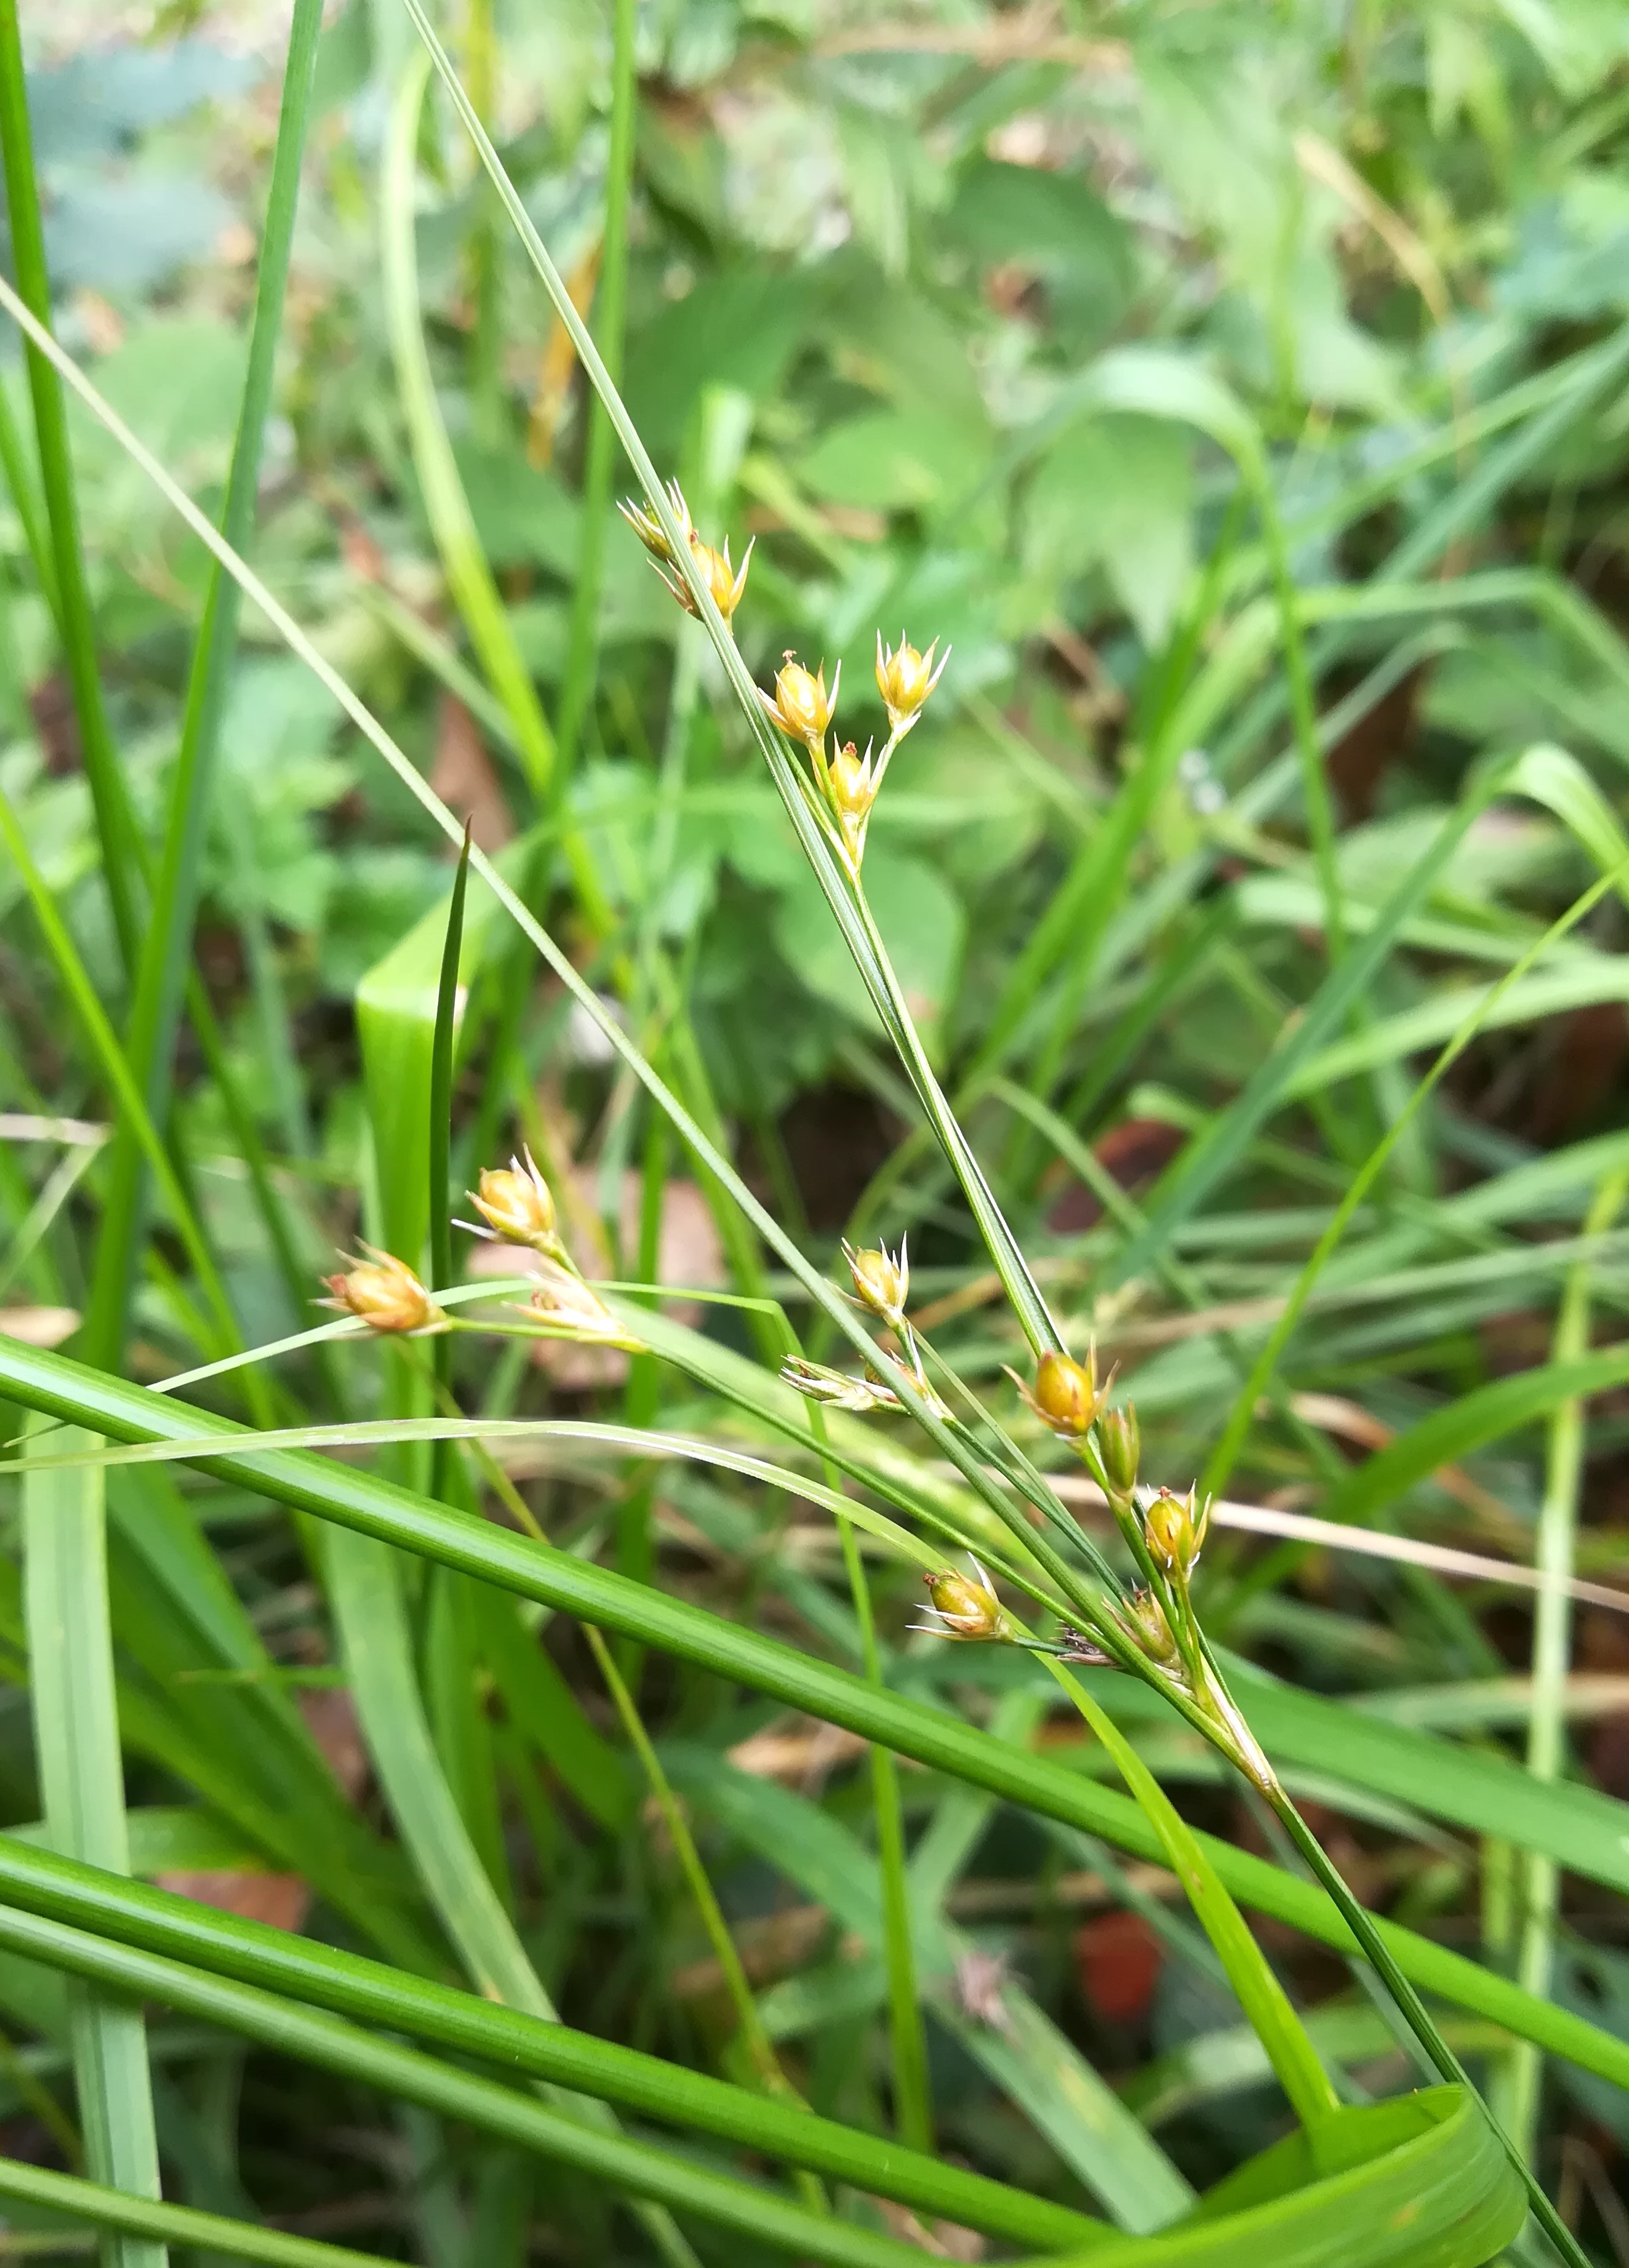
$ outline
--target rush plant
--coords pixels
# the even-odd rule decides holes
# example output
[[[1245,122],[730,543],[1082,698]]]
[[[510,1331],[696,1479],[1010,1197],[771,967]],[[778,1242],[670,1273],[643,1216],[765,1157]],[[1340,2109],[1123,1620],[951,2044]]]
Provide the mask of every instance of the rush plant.
[[[27,1696],[41,1822],[0,1834],[0,2080],[63,2158],[62,2170],[0,2159],[0,2196],[148,2268],[168,2247],[308,2268],[385,2257],[261,2218],[224,2115],[245,2060],[321,2090],[321,2126],[352,2132],[362,2103],[433,2268],[549,2257],[895,2268],[925,2256],[1225,2268],[1472,2268],[1544,2250],[1588,2268],[1538,2156],[1544,2058],[1607,2094],[1629,2085],[1622,2029],[1552,1992],[1561,1868],[1629,1892],[1626,1814],[1562,1772],[1573,1567],[1587,1397],[1629,1383],[1629,1356],[1589,1336],[1592,1274],[1622,1260],[1623,1138],[1549,1179],[1512,1163],[1482,1210],[1428,1197],[1416,1146],[1467,1054],[1522,1016],[1623,996],[1621,967],[1595,940],[1629,899],[1629,840],[1588,770],[1543,738],[1476,765],[1362,891],[1342,865],[1314,693],[1339,674],[1331,715],[1422,667],[1444,621],[1521,608],[1622,696],[1629,670],[1617,635],[1546,568],[1438,577],[1475,518],[1622,382],[1629,335],[1580,345],[1541,378],[1463,400],[1290,531],[1275,460],[1257,422],[1203,364],[1110,350],[1072,403],[1204,433],[1232,499],[1140,699],[1135,760],[1074,832],[1056,887],[951,1056],[909,982],[898,902],[884,897],[889,827],[932,783],[952,704],[978,712],[928,598],[883,590],[864,619],[873,686],[795,649],[767,665],[758,646],[770,546],[723,534],[721,497],[750,483],[782,523],[797,508],[768,456],[748,458],[750,401],[720,386],[707,396],[682,464],[658,465],[616,379],[624,364],[640,27],[618,4],[610,55],[604,240],[570,277],[494,138],[496,20],[482,0],[461,18],[457,70],[420,0],[377,11],[404,40],[384,120],[380,173],[384,323],[415,485],[469,662],[388,588],[369,602],[514,762],[522,824],[501,851],[439,792],[286,593],[296,578],[250,563],[321,8],[297,0],[233,446],[213,521],[55,335],[14,0],[0,0],[0,92],[16,280],[0,294],[27,357],[32,456],[1,431],[19,527],[78,724],[108,939],[64,917],[50,865],[0,777],[0,829],[82,1081],[114,1123],[23,1211],[7,1267],[36,1285],[33,1317],[85,1295],[70,1352],[0,1332],[0,1394],[19,1415],[4,1469],[20,1513],[0,1560],[0,1675]],[[247,1093],[193,965],[203,866],[248,623],[315,682],[369,752],[370,778],[421,816],[456,866],[355,990],[362,1123],[345,1172],[329,1174],[297,1094],[261,1093],[299,1052],[262,924],[256,1012],[276,1043]],[[1526,1425],[1549,1427],[1532,1765],[1337,1705],[1253,1668],[1248,1610],[1314,1536],[1321,1547],[1445,1475],[1491,1522],[1502,1508],[1463,1462]],[[853,1050],[907,1130],[829,1253],[799,1217],[771,1115],[748,1171],[699,1035],[694,942],[669,911],[697,715],[751,757],[753,850],[842,944],[866,1040]],[[1201,2062],[1269,2103],[1226,2164],[1181,2163],[1004,1962],[951,1895],[999,1808],[1140,1919],[1225,2019]],[[483,549],[427,347],[415,220],[419,161],[455,118],[475,155],[467,180],[471,418],[490,414],[502,364],[502,306],[540,294],[586,387],[579,526],[557,729],[522,649],[520,608]],[[70,445],[76,419],[150,482],[208,563],[185,668],[178,755],[152,847],[109,718]],[[1524,1269],[1559,1294],[1552,1359],[1471,1388],[1348,1468],[1287,1369],[1306,1314],[1382,1299],[1493,1300]],[[1256,1020],[1260,1043],[1143,1206],[1078,1127],[1116,1072],[1213,961]],[[668,721],[631,886],[591,755],[606,718],[629,721],[596,674],[617,453],[631,469],[623,515],[675,604]],[[1170,1295],[1159,1324],[1215,1344],[1203,1423],[1154,1448],[1048,1243],[1043,1149],[1084,1183],[1117,1240],[1094,1297],[1107,1340],[1151,1281]],[[1426,1892],[1383,1919],[1347,1879],[1300,1802],[1330,1787],[1462,1872],[1478,1837],[1485,1877],[1522,1887],[1486,1960],[1437,1943]],[[1242,1167],[1296,1180],[1304,1204],[1264,1308],[1218,1305],[1201,1276],[1213,1196]],[[1138,990],[1121,982],[1220,859],[1248,854],[1277,919],[1316,939],[1303,998],[1280,1015],[1231,917],[1205,914]],[[1562,910],[1478,924],[1454,894],[1488,814],[1540,814],[1569,871]],[[722,1878],[732,1858],[805,1892],[825,1955],[766,1987]],[[1298,546],[1360,528],[1480,446],[1485,454],[1369,578],[1303,591]],[[1324,1492],[1322,1521],[1223,1494],[1264,1412]],[[657,1993],[638,2045],[605,2013],[682,1940],[705,1968],[705,2022]],[[1348,1964],[1369,1999],[1315,2006],[1245,1911],[1291,1926]],[[232,1170],[198,1156],[172,1065],[185,1017],[231,1129]],[[675,1281],[662,1263],[682,1157],[723,1265]],[[377,1799],[341,1784],[301,1689],[343,1689]],[[1382,987],[1404,948],[1493,966],[1491,979],[1397,1005]],[[82,1281],[53,1277],[55,1219],[85,1174],[96,1202]],[[1213,758],[1272,747],[1208,836],[1191,826]],[[1560,1191],[1594,1189],[1577,1237],[1495,1240]],[[1465,1616],[1409,1537],[1372,1534],[1470,1647]],[[222,1219],[299,1304],[297,1329],[226,1263]],[[573,1126],[551,1072],[574,1048],[593,1067],[594,1127]],[[1196,1825],[1169,1779],[1255,1822],[1262,1852]],[[1424,2085],[1369,2099],[1355,2072],[1400,2043]],[[264,2117],[286,2161],[311,2146],[305,2106],[286,2095]],[[984,715],[985,767],[1039,761],[1014,725]],[[986,2162],[956,2106],[965,2071],[1002,2139]],[[1265,1575],[1228,1551],[1246,1518],[1285,1537]],[[1492,1675],[1451,1689],[1474,1731],[1510,1697]],[[731,1569],[702,1599],[657,1542]],[[1071,1712],[1071,1765],[1033,1743],[1051,1707]],[[823,1805],[820,1778],[858,1749],[866,1769]],[[1304,1108],[1322,1148],[1279,1139],[1279,1115]],[[1153,2102],[1194,2073],[1161,2062],[1138,2083]],[[1299,795],[1305,858],[1269,831]],[[1362,640],[1400,622],[1397,644],[1360,674]],[[1139,905],[1130,877],[1150,838],[1161,853]],[[286,1609],[313,1643],[274,1656]]]

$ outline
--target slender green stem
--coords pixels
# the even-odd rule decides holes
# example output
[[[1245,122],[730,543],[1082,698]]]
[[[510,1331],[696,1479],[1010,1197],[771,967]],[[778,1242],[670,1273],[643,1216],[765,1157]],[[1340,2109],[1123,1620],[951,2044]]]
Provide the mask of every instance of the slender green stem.
[[[431,1282],[438,1285],[451,1283],[453,1275],[451,1214],[451,1123],[459,1005],[459,983],[471,836],[467,825],[450,902],[438,990],[431,1060],[428,1147],[428,1217]],[[434,1344],[435,1373],[444,1388],[449,1381],[451,1342],[444,1336]],[[445,1476],[446,1452],[439,1448],[433,1465],[432,1494],[440,1495]]]
[[[100,843],[103,876],[127,978],[134,976],[141,949],[138,837],[106,714],[97,660],[95,628],[82,554],[76,491],[60,378],[47,355],[31,342],[26,357],[42,488],[51,543],[59,623]],[[0,161],[4,167],[12,261],[22,301],[44,329],[51,328],[51,296],[39,202],[17,0],[0,0]]]
[[[1161,1858],[1158,1840],[1133,1802],[978,1731],[948,1712],[912,1700],[654,1588],[630,1584],[612,1571],[517,1534],[449,1512],[380,1477],[300,1449],[262,1449],[259,1434],[46,1351],[0,1336],[0,1391],[14,1402],[124,1441],[210,1441],[188,1449],[188,1459],[227,1483],[291,1505],[340,1528],[368,1535],[653,1646],[981,1787],[1145,1857]],[[1629,2084],[1629,2047],[1569,2011],[1522,1992],[1515,1984],[1404,1928],[1386,1925],[1398,1959],[1424,1986],[1622,2084]],[[1225,1842],[1202,1837],[1218,1873],[1241,1902],[1346,1952],[1349,1932],[1330,1901],[1315,1887]]]
[[[217,531],[25,306],[12,288],[0,276],[0,303],[147,475],[194,534],[227,568],[289,645],[385,761],[396,778],[456,845],[463,829],[394,741],[261,578],[225,545]],[[870,1355],[872,1344],[849,1307],[759,1202],[693,1115],[642,1055],[571,960],[524,904],[492,862],[476,848],[471,865],[577,1004],[583,1008],[703,1164],[731,1194],[741,1211],[863,1359]],[[1010,1527],[1018,1520],[1013,1506],[953,1430],[944,1425],[907,1379],[896,1388],[905,1408],[984,1502]],[[654,493],[662,496],[653,469],[629,426]],[[404,1],[426,38],[433,38],[414,0]],[[698,604],[718,616],[705,586],[697,581]],[[768,734],[774,760],[784,761],[779,743]],[[719,632],[732,656],[734,651],[720,621]],[[592,343],[583,333],[579,347],[592,356]]]
[[[750,1984],[701,1857],[683,1808],[672,1787],[630,1691],[618,1670],[611,1648],[594,1624],[581,1625],[625,1734],[635,1752],[671,1839],[676,1859],[721,1972],[749,2066],[766,2093],[787,2102],[802,2102],[785,2073],[763,2024]],[[819,2210],[828,2209],[823,2188],[809,2176],[805,2200]]]
[[[1575,1533],[1584,1463],[1585,1436],[1582,1403],[1575,1398],[1558,1404],[1548,1426],[1544,1491],[1535,1542],[1534,1561],[1544,1580],[1537,1604],[1531,1662],[1533,1696],[1527,1749],[1527,1771],[1538,1780],[1553,1781],[1562,1775],[1566,1747],[1566,1689],[1571,1654],[1572,1607],[1567,1586],[1574,1572]],[[1552,1989],[1554,1933],[1559,1902],[1559,1870],[1553,1859],[1529,1852],[1516,1861],[1520,1923],[1516,1974],[1524,1990],[1547,1997]],[[1537,2145],[1544,2058],[1529,2043],[1514,2043],[1504,2072],[1503,2113],[1513,2139],[1530,2164]],[[1552,1360],[1558,1363],[1579,1360],[1589,1349],[1590,1264],[1582,1261],[1568,1271],[1553,1336]],[[1629,1192],[1629,1177],[1619,1172],[1602,1182],[1585,1220],[1584,1235],[1602,1235],[1618,1216]]]
[[[107,2233],[114,2245],[162,2257],[165,2242],[172,2241],[198,2261],[216,2255],[262,2263],[268,2268],[380,2268],[379,2257],[208,2212],[131,2197],[122,2191],[8,2158],[0,2158],[0,2195],[51,2215],[87,2222]]]
[[[1365,1957],[1378,1974],[1440,2077],[1481,2100],[1456,2052],[1445,2039],[1363,1905],[1357,1900],[1286,1792],[1281,1787],[1268,1793],[1268,1800],[1319,1882],[1330,1895]],[[1483,2102],[1484,2113],[1527,2192],[1532,2213],[1567,2268],[1592,2268],[1588,2257],[1549,2198],[1518,2145]]]
[[[605,400],[597,389],[591,398],[583,482],[579,548],[575,575],[565,679],[561,699],[559,762],[552,788],[556,800],[564,794],[576,758],[593,688],[605,540],[615,460],[615,437]],[[629,224],[635,154],[638,98],[636,70],[637,0],[613,0],[612,95],[605,201],[604,234],[593,327],[601,363],[612,386],[620,379],[624,335],[629,255]]]
[[[877,963],[841,865],[805,800],[785,742],[762,715],[755,684],[693,557],[652,462],[547,249],[460,84],[419,0],[403,0],[562,322],[570,335],[667,542],[674,571],[683,580],[770,770],[770,777],[884,1024],[912,1072],[913,1081],[926,1076],[920,1097],[955,1170],[1027,1335],[1037,1351],[1061,1343],[1026,1262],[930,1070],[911,1052],[909,1035],[896,1029],[898,985]],[[907,1395],[907,1405],[922,1423],[924,1410]]]
[[[571,2092],[605,2097],[643,2119],[655,2119],[815,2169],[837,2182],[1054,2251],[1089,2242],[1096,2226],[1083,2215],[777,2100],[566,2026],[540,2022],[497,2002],[321,1942],[241,1919],[151,1886],[107,1875],[8,1837],[0,1837],[0,1875],[7,1890],[0,1915],[47,1915],[50,1929],[115,1962],[122,1948],[140,1948],[187,1980],[195,1995],[188,2008],[207,2021],[221,2016],[207,1998],[212,1977],[232,1979],[305,2007],[329,2010],[379,2034],[402,2034],[513,2076],[550,2080]],[[156,1977],[136,1973],[116,1980],[139,1994],[153,1991]]]
[[[646,1124],[640,1182],[641,1195],[636,1274],[642,1283],[654,1285],[660,1280],[660,1234],[668,1168],[669,1130],[660,1113],[652,1110]],[[620,1572],[643,1583],[655,1580],[655,1549],[652,1521],[654,1476],[647,1472],[629,1483],[618,1507],[615,1535],[615,1563]],[[625,1420],[631,1428],[653,1425],[660,1406],[660,1373],[657,1358],[647,1352],[631,1358],[623,1404]],[[638,1690],[641,1652],[623,1642],[620,1649],[623,1672],[631,1690]]]
[[[154,1123],[163,1125],[167,1114],[174,1039],[188,964],[202,857],[210,825],[223,714],[236,652],[242,596],[235,582],[212,561],[188,681],[166,837],[140,955],[125,1054]],[[225,540],[241,553],[249,547],[292,240],[308,107],[322,16],[322,0],[295,0],[257,280],[245,386],[220,526]],[[117,1366],[140,1248],[148,1163],[135,1127],[126,1119],[120,1124],[101,1212],[86,1342],[92,1359]]]

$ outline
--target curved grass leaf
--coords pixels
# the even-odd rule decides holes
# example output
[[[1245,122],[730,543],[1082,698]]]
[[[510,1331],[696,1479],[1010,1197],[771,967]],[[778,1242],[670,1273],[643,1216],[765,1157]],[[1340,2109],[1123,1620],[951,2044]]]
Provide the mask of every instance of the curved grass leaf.
[[[599,2102],[584,2104],[576,2115],[413,2049],[377,2038],[342,2017],[299,2007],[256,1988],[198,1974],[157,1955],[108,1943],[39,1917],[0,1913],[0,1941],[77,1975],[110,1983],[129,1995],[158,1999],[300,2060],[334,2071],[502,2138],[541,2157],[570,2164],[665,2213],[675,2209],[753,2235],[798,2257],[829,2262],[833,2268],[907,2268],[920,2257],[903,2244],[792,2204],[762,2185],[715,2171],[668,2148],[624,2137],[586,2113],[604,2110]]]
[[[223,1446],[201,1464],[225,1478],[632,1638],[731,1679],[1139,1856],[1163,1859],[1159,1837],[1131,1800],[996,1740],[944,1712],[886,1690],[786,1646],[552,1548],[431,1504],[397,1485],[298,1451],[255,1453],[254,1434],[219,1419],[209,1429]],[[1404,1928],[1377,1925],[1404,1972],[1420,1987],[1493,2020],[1587,2069],[1629,2086],[1629,2044]],[[199,1428],[198,1413],[57,1356],[0,1337],[0,1389],[16,1402],[122,1440],[173,1437]],[[1355,1940],[1327,1897],[1313,1884],[1212,1837],[1204,1845],[1227,1889],[1241,1904],[1286,1921],[1345,1954],[1356,1951]]]
[[[102,1936],[379,2027],[437,2043],[456,2053],[615,2102],[638,2114],[732,2141],[928,2212],[1021,2241],[1057,2247],[1090,2236],[1094,2224],[1067,2210],[802,2110],[643,2053],[316,1942],[74,1864],[6,1836],[0,1836],[0,1884],[11,1904]]]
[[[1050,1660],[1047,1666],[1104,1746],[1159,1836],[1168,1859],[1202,1925],[1295,2113],[1304,2127],[1314,2129],[1338,2108],[1338,2099],[1295,2011],[1198,1842],[1140,1757],[1091,1694],[1062,1664]]]
[[[1146,2242],[1095,2249],[1080,2257],[1093,2268],[1482,2268],[1515,2234],[1524,2216],[1524,2197],[1475,2100],[1459,2088],[1443,2088],[1383,2104],[1343,2110],[1312,2136],[1299,2134],[1252,2161],[1209,2194],[1194,2223]]]
[[[1605,1391],[1629,1380],[1629,1346],[1618,1345],[1572,1362],[1546,1364],[1479,1388],[1419,1421],[1366,1461],[1328,1493],[1323,1515],[1336,1521],[1361,1521],[1394,1503],[1433,1473],[1496,1440],[1545,1417],[1561,1403]]]

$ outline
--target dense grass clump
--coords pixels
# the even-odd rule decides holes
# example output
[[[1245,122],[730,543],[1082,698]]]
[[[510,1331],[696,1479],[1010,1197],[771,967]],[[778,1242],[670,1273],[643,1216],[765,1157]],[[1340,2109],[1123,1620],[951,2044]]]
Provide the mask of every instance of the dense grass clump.
[[[142,11],[119,27],[0,0],[7,360],[0,368],[0,2249],[461,2268],[985,2259],[1394,2268],[1625,2257],[1629,1989],[1617,1939],[1629,1866],[1620,1497],[1629,1182],[1624,589],[1624,40],[1585,0],[1519,10],[861,9],[698,0],[536,11],[407,0]]]

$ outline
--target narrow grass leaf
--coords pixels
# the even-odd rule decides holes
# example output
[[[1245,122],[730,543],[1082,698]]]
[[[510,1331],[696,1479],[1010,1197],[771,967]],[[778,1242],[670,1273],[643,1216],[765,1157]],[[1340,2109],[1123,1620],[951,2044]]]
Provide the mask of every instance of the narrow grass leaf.
[[[63,1855],[122,1874],[129,1871],[122,1770],[109,1626],[103,1483],[98,1472],[31,1476],[23,1488],[25,1589],[36,1761],[46,1827]],[[139,2006],[80,1984],[70,1991],[69,2011],[73,2066],[87,2169],[96,2179],[137,2197],[155,2199],[162,2196],[144,2019]],[[110,2241],[110,2268],[166,2268],[163,2242],[127,2231]]]

